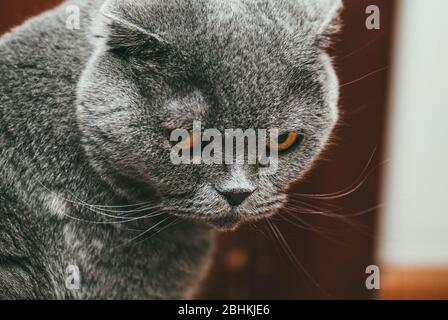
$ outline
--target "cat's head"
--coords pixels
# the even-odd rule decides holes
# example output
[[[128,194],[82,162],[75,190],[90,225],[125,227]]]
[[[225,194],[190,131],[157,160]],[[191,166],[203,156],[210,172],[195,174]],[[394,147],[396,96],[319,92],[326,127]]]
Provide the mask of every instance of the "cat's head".
[[[130,1],[107,1],[93,30],[95,51],[80,80],[78,91],[78,121],[83,134],[83,144],[90,161],[96,169],[115,189],[132,198],[155,198],[165,210],[174,214],[204,220],[220,228],[231,228],[244,221],[265,217],[276,212],[285,201],[287,188],[308,170],[326,143],[337,118],[338,82],[329,58],[324,49],[328,33],[334,29],[336,16],[341,6],[341,0],[138,0]],[[226,129],[278,129],[286,138],[288,133],[299,138],[279,154],[278,169],[275,174],[264,174],[259,165],[240,164],[226,165],[176,165],[172,163],[170,135],[174,129],[192,129],[193,121],[200,121],[203,129],[213,128],[222,132]]]

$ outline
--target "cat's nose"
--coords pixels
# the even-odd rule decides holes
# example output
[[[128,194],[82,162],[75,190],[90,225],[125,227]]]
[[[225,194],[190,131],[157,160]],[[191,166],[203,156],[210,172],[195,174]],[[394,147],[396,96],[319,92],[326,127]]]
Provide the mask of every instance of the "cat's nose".
[[[243,203],[253,192],[254,191],[250,191],[243,189],[233,189],[229,190],[223,191],[218,190],[218,191],[228,202],[231,206],[237,206]]]

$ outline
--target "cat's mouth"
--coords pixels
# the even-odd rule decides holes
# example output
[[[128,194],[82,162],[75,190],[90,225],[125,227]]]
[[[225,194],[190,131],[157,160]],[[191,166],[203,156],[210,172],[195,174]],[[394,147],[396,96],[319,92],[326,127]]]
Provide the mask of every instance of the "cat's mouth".
[[[239,227],[243,220],[241,216],[237,213],[236,212],[232,212],[224,216],[218,216],[211,219],[207,219],[207,223],[209,224],[216,229],[220,231],[233,231]]]
[[[194,212],[187,211],[181,210],[170,210],[172,214],[184,218],[204,222],[219,231],[233,231],[239,227],[239,225],[245,221],[244,217],[245,216],[233,210],[229,212],[222,212],[218,214],[201,215]]]
[[[260,212],[254,213],[242,213],[237,210],[233,210],[225,215],[219,216],[214,217],[210,219],[207,219],[207,223],[219,231],[233,231],[237,229],[241,224],[248,222],[254,222],[268,218],[273,216],[279,211],[280,207],[272,208],[268,210],[264,210]]]
[[[202,215],[195,213],[187,211],[179,210],[170,210],[172,214],[180,217],[198,221],[204,222],[219,231],[234,231],[242,224],[246,222],[252,222],[266,218],[267,218],[275,214],[279,210],[277,209],[264,210],[261,212],[254,213],[242,212],[241,210],[233,209],[227,212],[222,212],[218,214]]]
[[[277,213],[284,204],[285,198],[280,196],[279,198],[259,205],[257,209],[248,210],[242,207],[233,207],[211,212],[201,212],[201,210],[195,210],[191,208],[182,208],[173,206],[165,207],[165,210],[179,217],[205,222],[206,223],[219,231],[234,231],[242,224],[249,222],[253,222],[271,217]]]

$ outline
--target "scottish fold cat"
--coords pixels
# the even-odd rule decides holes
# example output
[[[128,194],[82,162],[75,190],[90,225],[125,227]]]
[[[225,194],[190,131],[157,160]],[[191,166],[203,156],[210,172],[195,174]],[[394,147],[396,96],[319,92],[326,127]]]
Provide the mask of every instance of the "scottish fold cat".
[[[0,297],[6,299],[172,299],[192,297],[208,268],[215,230],[233,229],[241,223],[273,216],[287,200],[287,188],[308,170],[326,143],[337,120],[338,81],[325,49],[329,35],[337,26],[337,15],[341,6],[341,0],[84,0],[73,0],[28,21],[0,38]],[[223,132],[226,128],[257,129],[278,128],[281,135],[278,142],[278,171],[267,176],[254,164],[174,165],[170,160],[170,132],[178,128],[191,129],[192,121],[200,121],[204,129],[213,128]],[[67,18],[79,8],[80,28],[67,28]]]

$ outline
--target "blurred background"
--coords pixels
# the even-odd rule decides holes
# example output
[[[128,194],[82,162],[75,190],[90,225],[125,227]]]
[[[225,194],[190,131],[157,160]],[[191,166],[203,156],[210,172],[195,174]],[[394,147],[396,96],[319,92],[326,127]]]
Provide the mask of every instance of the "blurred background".
[[[447,126],[448,106],[444,93],[448,91],[446,76],[448,69],[448,21],[444,16],[448,11],[448,2],[444,0],[346,0],[342,15],[343,27],[330,50],[341,82],[341,122],[335,133],[333,144],[325,151],[323,158],[301,183],[291,188],[291,201],[282,213],[270,221],[244,227],[237,232],[220,235],[212,272],[204,283],[198,298],[211,299],[372,299],[448,298],[448,212],[445,208],[448,176]],[[57,5],[61,0],[1,0],[0,5],[0,34],[5,32],[33,15]],[[381,290],[369,290],[366,286],[366,267],[378,265],[381,273]],[[379,9],[379,29],[367,29],[366,21],[372,13],[365,10],[373,4]]]

